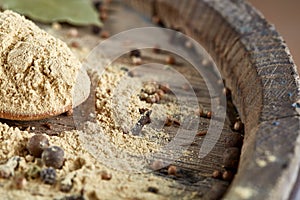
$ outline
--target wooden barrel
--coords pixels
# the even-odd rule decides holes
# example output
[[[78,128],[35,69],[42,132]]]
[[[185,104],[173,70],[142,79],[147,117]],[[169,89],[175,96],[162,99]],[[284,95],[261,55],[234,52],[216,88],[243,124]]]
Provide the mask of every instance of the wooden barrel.
[[[299,179],[300,151],[299,116],[297,109],[300,105],[296,103],[299,99],[299,76],[289,50],[284,41],[272,25],[267,22],[262,15],[258,12],[248,3],[242,0],[191,0],[187,1],[177,0],[126,0],[126,2],[149,17],[156,16],[168,27],[179,29],[202,44],[213,58],[232,93],[234,102],[245,125],[245,137],[238,172],[224,198],[229,199],[297,199],[297,190],[300,186]]]

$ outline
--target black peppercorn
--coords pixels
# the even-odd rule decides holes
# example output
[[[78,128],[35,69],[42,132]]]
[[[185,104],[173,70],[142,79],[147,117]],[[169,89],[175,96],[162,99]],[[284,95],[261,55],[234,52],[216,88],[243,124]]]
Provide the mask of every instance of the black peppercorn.
[[[155,187],[150,187],[152,186],[148,187],[147,191],[152,193],[156,193],[154,194],[158,193],[159,189]]]
[[[58,169],[62,167],[64,160],[64,150],[60,147],[56,146],[52,146],[45,149],[44,150],[42,154],[42,158],[44,162],[47,167],[52,167]]]
[[[132,50],[130,53],[130,57],[135,57],[140,58],[141,57],[141,53],[140,50],[136,49]]]
[[[40,176],[42,180],[45,184],[49,184],[51,185],[55,183],[56,181],[56,173],[55,169],[54,169],[52,167],[46,168],[42,170],[41,169]]]

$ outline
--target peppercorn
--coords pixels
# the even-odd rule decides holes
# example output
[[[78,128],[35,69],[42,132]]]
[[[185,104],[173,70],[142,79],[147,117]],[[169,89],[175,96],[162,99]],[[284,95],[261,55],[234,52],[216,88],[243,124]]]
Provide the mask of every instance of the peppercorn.
[[[100,11],[101,7],[103,6],[103,2],[101,1],[94,1],[93,4],[96,10],[99,11]]]
[[[141,51],[138,49],[133,49],[135,50],[131,50],[130,53],[130,57],[135,57],[140,58],[141,56]]]
[[[221,178],[222,174],[219,170],[215,170],[212,174],[212,177],[217,179],[220,178]]]
[[[40,176],[42,180],[45,184],[48,184],[53,185],[56,181],[56,173],[55,169],[54,169],[51,167],[47,168],[46,168],[40,171]]]
[[[92,32],[93,34],[98,35],[101,31],[102,30],[101,27],[97,26],[92,26]]]
[[[235,147],[230,147],[232,148],[228,148],[224,151],[223,156],[223,163],[225,168],[230,168],[234,169],[238,167],[239,160],[240,154],[240,149]]]
[[[209,112],[207,112],[206,116],[209,120],[212,116],[212,112],[210,110]]]
[[[167,62],[165,63],[172,65],[176,63],[175,57],[171,56],[168,56],[165,61]]]
[[[198,136],[205,136],[206,135],[208,131],[206,130],[202,130],[204,131],[200,131],[195,135]]]
[[[172,165],[168,167],[168,174],[171,175],[176,175],[177,171],[177,170],[176,166],[175,166]]]
[[[161,54],[161,50],[159,45],[155,45],[152,49],[153,53],[159,54],[160,52]]]
[[[231,147],[236,147],[241,148],[243,143],[243,138],[240,134],[234,133],[233,133],[229,135],[224,139],[225,146],[226,148]]]
[[[56,146],[52,146],[45,149],[44,150],[42,154],[42,158],[44,162],[47,167],[52,167],[58,169],[62,167],[64,160],[64,150],[60,147]]]
[[[157,194],[159,190],[158,188],[150,186],[150,187],[147,188],[147,191],[153,193]]]
[[[233,128],[235,131],[242,131],[244,127],[243,123],[240,121],[236,121]]]
[[[107,20],[108,16],[107,12],[103,11],[105,12],[101,12],[100,17],[101,20],[103,21]]]
[[[27,144],[27,148],[29,152],[29,153],[35,157],[40,158],[43,151],[43,150],[49,146],[49,142],[47,137],[45,135],[41,134],[37,134],[30,138],[29,142]]]
[[[110,33],[107,31],[105,31],[103,30],[100,35],[100,37],[105,39],[109,37],[110,37]]]
[[[232,180],[234,176],[232,172],[230,171],[225,171],[222,175],[223,180],[227,181],[231,181]]]
[[[111,180],[112,177],[113,176],[105,171],[104,170],[101,174],[101,179],[104,180]]]

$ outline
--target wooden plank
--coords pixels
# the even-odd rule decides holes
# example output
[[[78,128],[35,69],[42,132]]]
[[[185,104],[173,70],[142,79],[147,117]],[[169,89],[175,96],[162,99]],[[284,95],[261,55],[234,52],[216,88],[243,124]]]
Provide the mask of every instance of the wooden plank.
[[[299,146],[296,141],[299,141],[299,118],[292,118],[299,115],[292,106],[299,98],[299,79],[295,65],[283,40],[273,27],[245,1],[230,1],[208,0],[199,1],[193,0],[189,1],[190,5],[185,5],[184,1],[176,2],[169,0],[157,0],[155,6],[158,16],[170,27],[179,27],[205,46],[216,62],[228,86],[232,89],[233,99],[246,126],[246,140],[243,148],[242,159],[238,174],[226,197],[230,199],[241,199],[242,191],[246,191],[250,193],[242,198],[247,199],[263,199],[275,197],[282,199],[286,199],[295,182],[300,164],[298,159],[300,155]],[[274,163],[267,163],[263,171],[256,164],[256,158],[263,156],[261,152],[271,152],[278,160]],[[290,86],[274,86],[276,80],[274,74],[279,68],[282,72],[279,81]],[[285,123],[285,128],[274,127],[274,123]],[[288,167],[284,168],[280,167],[280,162],[285,162]],[[269,70],[264,71],[264,75],[270,76],[262,76],[261,66]],[[290,178],[290,182],[283,181],[288,173]],[[285,144],[289,144],[290,151],[285,151]],[[197,13],[190,12],[192,4]],[[277,138],[278,134],[283,134],[287,137]],[[224,39],[224,33],[228,33],[227,40]],[[286,152],[285,159],[280,157]],[[264,189],[258,192],[257,188]],[[146,4],[146,0],[141,0]],[[261,139],[265,137],[270,139]]]

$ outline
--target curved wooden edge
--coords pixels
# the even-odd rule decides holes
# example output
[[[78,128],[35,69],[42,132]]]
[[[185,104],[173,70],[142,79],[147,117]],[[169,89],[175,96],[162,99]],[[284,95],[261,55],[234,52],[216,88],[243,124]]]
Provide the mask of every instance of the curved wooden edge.
[[[300,152],[299,115],[292,105],[299,99],[299,76],[286,44],[273,26],[268,23],[250,4],[241,0],[191,0],[187,1],[175,0],[125,0],[131,5],[149,16],[156,15],[163,21],[166,26],[178,28],[201,43],[213,58],[228,86],[232,91],[234,102],[238,109],[245,126],[245,139],[238,172],[225,198],[230,199],[275,199],[287,199],[293,189],[300,166]]]
[[[66,106],[66,107],[58,111],[49,112],[38,114],[30,115],[26,114],[22,115],[22,114],[17,115],[12,113],[6,113],[0,112],[0,118],[3,119],[13,120],[24,121],[28,121],[39,120],[48,118],[59,115],[68,111],[72,109],[72,106]]]

